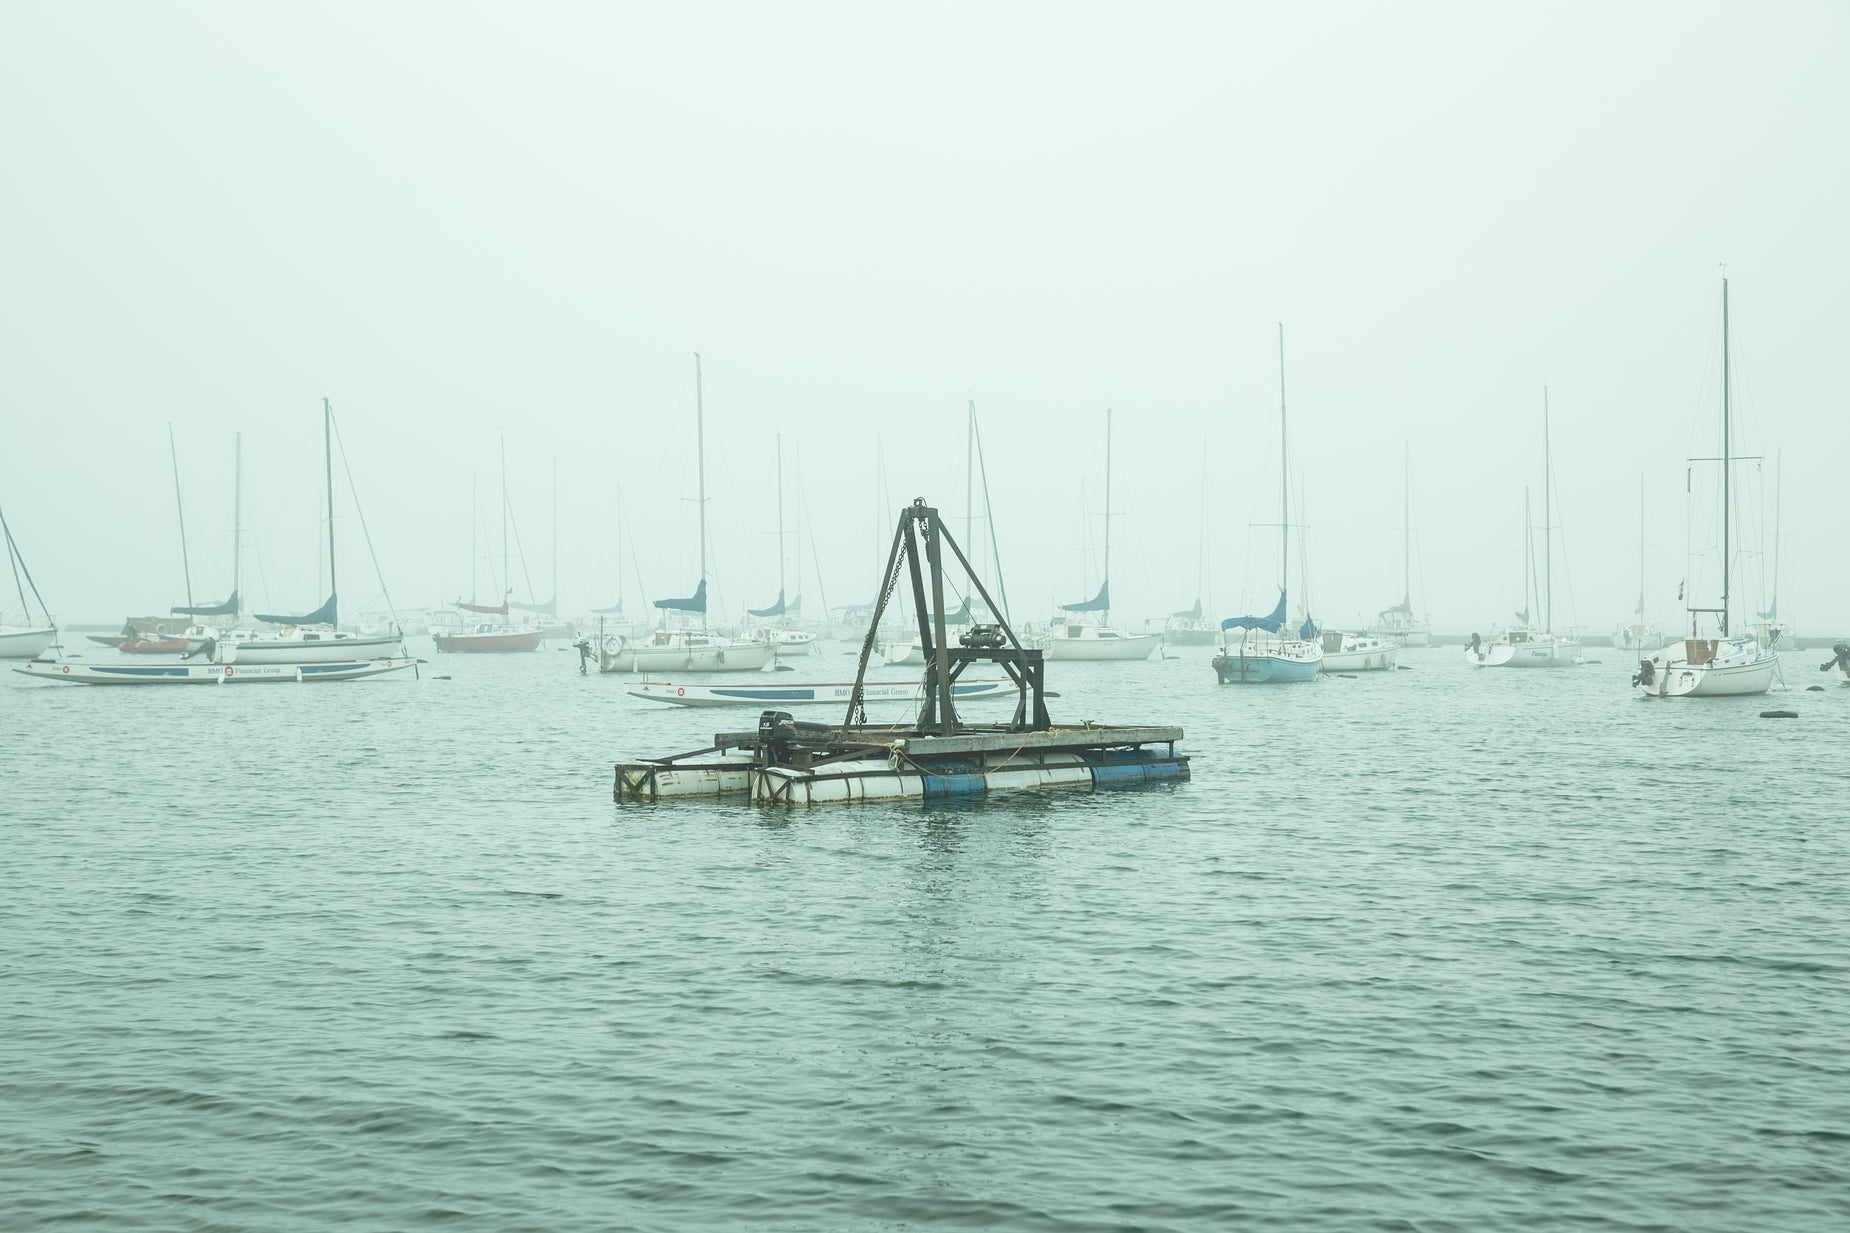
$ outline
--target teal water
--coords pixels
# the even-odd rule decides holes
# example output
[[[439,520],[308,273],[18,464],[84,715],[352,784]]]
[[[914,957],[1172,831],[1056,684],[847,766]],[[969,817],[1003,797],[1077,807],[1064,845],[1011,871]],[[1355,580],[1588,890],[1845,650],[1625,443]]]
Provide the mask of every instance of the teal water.
[[[1838,1230],[1850,1226],[1850,784],[1850,690],[1802,691],[1820,678],[1804,653],[1787,657],[1793,692],[1742,701],[1650,702],[1633,697],[1624,658],[1563,672],[1470,671],[1453,650],[1407,652],[1412,671],[1275,687],[1216,687],[1203,648],[1170,663],[1054,665],[1055,718],[1183,723],[1193,782],[1132,793],[1025,794],[969,803],[769,811],[731,803],[617,807],[608,794],[614,760],[695,747],[754,712],[673,712],[623,696],[619,679],[577,676],[574,654],[437,658],[422,681],[131,691],[40,685],[10,674],[0,693],[0,1229],[755,1229]],[[837,680],[854,662],[834,648],[798,677]]]

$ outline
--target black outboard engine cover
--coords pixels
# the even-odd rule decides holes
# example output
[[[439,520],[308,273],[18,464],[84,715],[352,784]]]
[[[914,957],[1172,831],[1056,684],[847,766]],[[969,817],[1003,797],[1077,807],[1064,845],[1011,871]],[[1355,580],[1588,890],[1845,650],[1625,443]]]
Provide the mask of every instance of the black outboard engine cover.
[[[788,711],[766,710],[761,713],[758,724],[758,736],[760,741],[775,748],[787,748],[794,744],[825,742],[834,734],[832,725],[795,720]]]
[[[1648,659],[1640,659],[1638,670],[1632,678],[1632,685],[1637,686],[1648,686],[1654,683],[1655,675],[1655,669],[1653,663]]]
[[[978,624],[972,625],[970,629],[961,635],[960,642],[964,647],[998,649],[1004,646],[1006,639],[999,624]]]

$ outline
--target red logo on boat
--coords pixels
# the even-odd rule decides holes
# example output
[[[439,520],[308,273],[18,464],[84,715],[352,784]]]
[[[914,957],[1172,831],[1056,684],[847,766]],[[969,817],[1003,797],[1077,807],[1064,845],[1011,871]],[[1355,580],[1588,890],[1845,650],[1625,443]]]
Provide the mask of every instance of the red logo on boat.
[[[68,674],[69,670],[69,665],[64,665],[61,670],[64,674]]]
[[[231,677],[235,670],[230,666],[226,666],[224,670],[224,675],[227,677]]]

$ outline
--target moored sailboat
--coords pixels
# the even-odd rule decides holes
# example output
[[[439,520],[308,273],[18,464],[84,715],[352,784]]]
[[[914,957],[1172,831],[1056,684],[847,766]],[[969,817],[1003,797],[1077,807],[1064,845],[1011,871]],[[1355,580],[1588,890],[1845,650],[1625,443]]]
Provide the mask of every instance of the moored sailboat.
[[[0,533],[4,534],[9,562],[16,586],[22,618],[27,623],[18,625],[0,623],[0,659],[36,659],[56,643],[58,630],[43,602],[2,512],[0,512]],[[42,623],[33,624],[25,593],[29,588],[39,607]]]
[[[1541,609],[1541,628],[1531,625],[1530,589],[1534,581],[1533,538],[1530,498],[1525,488],[1524,585],[1524,608],[1516,624],[1494,633],[1489,643],[1473,633],[1464,653],[1467,664],[1476,667],[1549,668],[1580,665],[1582,648],[1579,638],[1555,633],[1552,624],[1552,466],[1547,391],[1544,386],[1544,539],[1543,582],[1535,591],[1535,600]]]
[[[1289,501],[1288,424],[1286,407],[1283,326],[1278,326],[1281,442],[1280,497],[1280,546],[1281,556],[1280,593],[1276,608],[1267,616],[1246,615],[1221,621],[1222,636],[1235,629],[1242,631],[1238,640],[1224,640],[1218,655],[1210,662],[1220,684],[1281,683],[1314,679],[1320,673],[1324,650],[1320,643],[1310,640],[1315,631],[1308,619],[1299,630],[1300,637],[1289,637],[1285,628],[1289,579]]]
[[[1430,619],[1416,614],[1411,599],[1411,510],[1410,487],[1410,443],[1403,443],[1403,598],[1401,603],[1379,612],[1372,632],[1384,639],[1408,647],[1428,647],[1431,643]]]
[[[1148,658],[1161,642],[1161,635],[1128,633],[1110,625],[1111,461],[1111,412],[1108,408],[1106,415],[1105,517],[1103,562],[1104,568],[1100,589],[1092,600],[1060,606],[1062,613],[1039,636],[1027,639],[1027,645],[1043,650],[1047,660],[1143,660]],[[1074,618],[1097,612],[1097,623]]]
[[[773,643],[722,636],[707,630],[708,545],[704,443],[704,407],[701,359],[696,353],[696,416],[700,579],[692,597],[656,600],[653,605],[663,613],[663,625],[642,638],[609,633],[599,638],[597,654],[599,673],[756,671],[770,662],[776,650]],[[676,612],[700,616],[700,629],[668,627],[668,614]]]
[[[1733,456],[1728,281],[1722,281],[1722,450],[1721,463],[1721,583],[1719,608],[1686,607],[1691,623],[1689,636],[1641,659],[1632,681],[1649,697],[1699,697],[1759,695],[1770,689],[1778,663],[1777,652],[1751,635],[1734,635],[1730,629],[1732,528],[1731,511]],[[1718,637],[1700,637],[1698,623],[1703,615],[1717,617]]]
[[[1645,529],[1645,479],[1640,475],[1640,509],[1639,568],[1640,588],[1633,622],[1617,626],[1613,636],[1614,648],[1634,652],[1654,651],[1663,645],[1662,630],[1646,619],[1646,593],[1645,576],[1646,560]]]
[[[253,613],[255,621],[280,627],[277,633],[256,635],[238,631],[223,635],[208,632],[201,636],[199,648],[189,650],[189,656],[204,653],[210,658],[226,645],[235,647],[236,661],[243,664],[329,663],[365,660],[384,656],[404,660],[402,635],[395,630],[386,635],[366,635],[340,630],[332,462],[333,422],[330,399],[324,398],[324,459],[328,528],[329,595],[323,606],[303,616]]]

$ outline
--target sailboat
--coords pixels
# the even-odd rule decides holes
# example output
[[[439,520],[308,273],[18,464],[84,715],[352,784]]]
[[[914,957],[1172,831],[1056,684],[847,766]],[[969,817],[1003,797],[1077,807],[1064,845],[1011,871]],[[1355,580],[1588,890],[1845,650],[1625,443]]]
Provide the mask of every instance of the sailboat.
[[[1759,619],[1748,628],[1763,647],[1775,651],[1793,648],[1792,629],[1778,618],[1779,565],[1781,532],[1781,492],[1783,477],[1783,460],[1776,452],[1775,515],[1772,582],[1769,608],[1765,611],[1756,613]]]
[[[1307,618],[1294,639],[1285,632],[1289,575],[1289,483],[1283,328],[1281,322],[1278,332],[1279,350],[1281,442],[1280,540],[1281,556],[1280,596],[1271,615],[1227,618],[1220,623],[1223,636],[1235,629],[1242,631],[1238,641],[1224,640],[1218,655],[1211,662],[1220,683],[1279,683],[1314,679],[1320,672],[1324,651],[1320,643],[1310,640],[1316,631]]]
[[[1555,634],[1552,628],[1552,478],[1548,396],[1544,386],[1544,540],[1543,581],[1535,596],[1541,608],[1542,620],[1540,630],[1531,625],[1530,589],[1534,572],[1530,497],[1525,488],[1524,589],[1525,606],[1515,624],[1494,635],[1487,644],[1475,632],[1465,650],[1466,662],[1475,667],[1551,668],[1579,665],[1582,647],[1578,638]]]
[[[1106,415],[1104,570],[1099,591],[1091,600],[1061,606],[1062,613],[1040,637],[1028,639],[1027,645],[1043,649],[1047,660],[1146,660],[1162,641],[1160,633],[1130,634],[1110,625],[1111,459],[1111,430],[1112,412],[1108,408]],[[1073,614],[1099,613],[1098,622],[1073,619]]]
[[[170,608],[170,614],[190,618],[192,623],[180,636],[183,651],[195,653],[203,647],[206,641],[220,637],[220,628],[207,622],[223,617],[234,630],[241,618],[241,433],[234,433],[234,513],[233,576],[231,594],[221,603],[193,605],[190,584],[190,566],[186,562],[186,546],[183,511],[180,515],[183,568],[187,570],[188,606]],[[175,466],[176,505],[179,509],[180,488],[176,453]],[[134,649],[125,644],[121,650]]]
[[[22,618],[28,623],[20,625],[0,624],[0,659],[35,659],[51,647],[57,638],[57,628],[43,602],[2,512],[0,512],[0,533],[4,533],[11,571],[15,582]],[[32,625],[26,595],[28,587],[39,606],[42,623]]]
[[[1613,634],[1614,648],[1635,652],[1653,651],[1662,646],[1662,630],[1646,619],[1646,592],[1645,579],[1646,557],[1645,532],[1645,479],[1640,475],[1640,523],[1639,556],[1640,587],[1634,621],[1619,626]]]
[[[1640,660],[1632,682],[1650,697],[1698,697],[1758,695],[1769,690],[1779,660],[1776,652],[1751,635],[1733,635],[1730,624],[1732,478],[1731,377],[1729,345],[1728,280],[1722,279],[1722,334],[1721,581],[1720,608],[1687,607],[1691,622],[1689,637]],[[1717,637],[1699,637],[1698,622],[1703,615],[1718,617]]]
[[[1211,455],[1204,440],[1203,473],[1198,528],[1198,552],[1196,597],[1192,608],[1171,613],[1164,623],[1163,636],[1165,642],[1172,645],[1212,646],[1219,640],[1220,632],[1218,622],[1204,616],[1203,596],[1207,583],[1206,567],[1209,529],[1208,502],[1208,460]]]
[[[572,620],[558,618],[558,496],[557,455],[552,460],[551,511],[551,574],[552,594],[548,601],[523,603],[510,601],[511,609],[530,614],[536,619],[539,633],[542,638],[572,639],[577,637],[577,627]],[[523,552],[522,559],[524,571],[525,561]]]
[[[462,616],[457,626],[435,630],[432,636],[437,651],[449,653],[518,653],[539,650],[542,639],[542,628],[529,619],[514,625],[510,609],[527,607],[513,603],[509,576],[508,532],[509,506],[507,494],[505,437],[501,443],[502,529],[502,582],[507,585],[497,606],[474,603],[476,533],[475,496],[472,487],[472,601],[466,603],[459,600],[454,605]]]
[[[1374,631],[1384,640],[1405,647],[1427,647],[1431,645],[1430,623],[1427,619],[1416,616],[1411,600],[1410,572],[1411,550],[1410,465],[1410,443],[1403,443],[1403,600],[1399,605],[1383,610],[1378,614]]]
[[[703,385],[701,357],[696,353],[696,412],[700,577],[693,596],[656,600],[653,605],[663,613],[663,624],[642,638],[613,634],[600,638],[597,653],[600,673],[676,671],[687,672],[733,672],[761,670],[772,658],[776,648],[769,642],[724,637],[708,631],[707,503],[705,482]],[[667,625],[668,614],[676,612],[700,615],[700,629],[672,628]]]
[[[753,628],[753,638],[772,644],[777,657],[811,655],[815,637],[813,632],[790,626],[789,619],[792,608],[800,610],[801,596],[792,604],[786,604],[785,551],[785,525],[781,433],[776,435],[778,578],[778,590],[776,602],[762,609],[747,609],[748,616],[758,622],[774,621],[774,624],[759,624]]]
[[[402,635],[395,630],[383,635],[362,635],[338,629],[338,591],[332,469],[333,424],[330,400],[324,398],[324,457],[328,519],[329,596],[321,607],[303,616],[254,614],[254,620],[282,627],[276,634],[253,634],[241,630],[221,635],[207,632],[200,647],[188,651],[189,656],[204,653],[215,662],[236,662],[242,664],[304,664],[360,661],[387,655],[403,661]]]
[[[197,625],[197,616],[217,616],[231,614],[235,623],[238,599],[235,580],[231,599],[227,603],[195,606],[190,577],[190,562],[175,439],[171,422],[168,426],[184,582],[187,599],[186,605],[172,607],[167,618],[128,618],[120,632],[112,635],[87,635],[88,641],[115,648],[127,654],[146,655],[182,654],[201,645],[203,640],[188,626]]]

